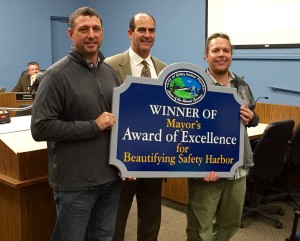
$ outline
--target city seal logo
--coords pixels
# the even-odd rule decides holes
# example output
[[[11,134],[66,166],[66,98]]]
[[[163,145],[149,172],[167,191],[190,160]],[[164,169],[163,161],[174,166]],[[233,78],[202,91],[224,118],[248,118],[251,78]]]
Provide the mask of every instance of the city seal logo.
[[[202,76],[195,72],[190,70],[184,69],[179,69],[172,72],[166,77],[164,83],[165,91],[169,98],[175,102],[179,104],[186,105],[192,105],[197,103],[201,101],[204,97],[206,93],[207,89],[206,83]]]

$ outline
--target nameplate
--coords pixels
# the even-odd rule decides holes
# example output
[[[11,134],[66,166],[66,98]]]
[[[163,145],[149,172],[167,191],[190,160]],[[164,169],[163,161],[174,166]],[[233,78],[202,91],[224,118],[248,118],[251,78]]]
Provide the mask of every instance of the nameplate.
[[[235,88],[229,88],[212,85],[210,77],[202,69],[195,65],[187,63],[177,63],[168,66],[159,74],[158,79],[128,76],[122,85],[114,89],[113,98],[112,112],[117,118],[111,134],[110,157],[109,163],[116,166],[119,170],[122,177],[205,177],[209,172],[214,171],[221,177],[232,177],[236,169],[243,164],[244,132],[245,128],[240,119],[240,107],[245,102],[239,97]]]
[[[25,93],[16,93],[16,100],[19,101],[23,101],[34,100],[35,96],[35,94]]]

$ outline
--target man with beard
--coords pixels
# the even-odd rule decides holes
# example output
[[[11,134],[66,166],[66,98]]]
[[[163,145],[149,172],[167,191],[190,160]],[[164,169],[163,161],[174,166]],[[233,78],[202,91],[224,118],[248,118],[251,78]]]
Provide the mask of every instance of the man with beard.
[[[253,161],[252,152],[249,139],[245,129],[244,144],[244,161],[243,166],[239,167],[232,178],[219,178],[215,172],[211,172],[204,179],[197,179],[189,178],[188,184],[187,223],[187,241],[227,241],[233,236],[240,227],[246,189],[246,176],[250,167],[253,166]],[[259,121],[258,115],[254,112],[255,104],[252,93],[248,84],[242,79],[229,70],[232,60],[232,46],[228,35],[220,33],[216,33],[207,38],[205,50],[205,59],[209,65],[206,71],[211,78],[212,84],[220,86],[224,86],[224,88],[235,88],[242,99],[246,100],[246,104],[240,108],[240,118],[242,123],[247,127],[256,126]]]

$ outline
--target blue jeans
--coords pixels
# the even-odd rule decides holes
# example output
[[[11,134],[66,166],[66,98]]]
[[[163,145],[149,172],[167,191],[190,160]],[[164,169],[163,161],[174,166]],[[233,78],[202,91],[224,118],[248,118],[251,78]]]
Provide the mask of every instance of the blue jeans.
[[[113,182],[108,183],[92,188],[76,191],[54,191],[54,199],[56,204],[57,214],[57,218],[54,230],[52,234],[52,241],[111,241],[113,237],[118,204],[119,200],[121,185],[121,179]]]

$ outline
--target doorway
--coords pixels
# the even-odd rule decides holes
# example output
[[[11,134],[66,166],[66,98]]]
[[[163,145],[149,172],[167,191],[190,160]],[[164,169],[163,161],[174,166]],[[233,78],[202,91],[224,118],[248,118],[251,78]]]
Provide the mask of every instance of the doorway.
[[[52,60],[52,64],[56,62],[63,57],[66,56],[69,50],[72,43],[72,42],[68,37],[67,33],[69,17],[54,17],[50,16],[51,22],[51,40]]]

